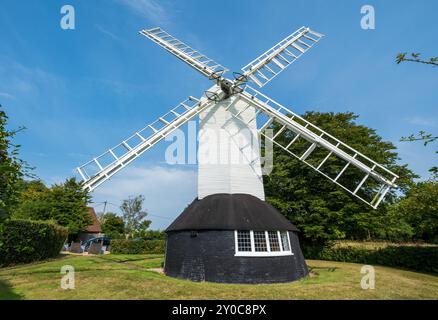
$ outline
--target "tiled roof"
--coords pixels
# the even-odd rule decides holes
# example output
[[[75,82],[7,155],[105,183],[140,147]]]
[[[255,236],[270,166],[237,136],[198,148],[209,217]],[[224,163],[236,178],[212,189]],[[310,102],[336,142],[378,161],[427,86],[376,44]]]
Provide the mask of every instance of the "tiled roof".
[[[100,223],[97,218],[94,208],[90,207],[88,207],[88,212],[91,218],[93,223],[86,228],[83,232],[96,233],[101,233],[102,231]]]

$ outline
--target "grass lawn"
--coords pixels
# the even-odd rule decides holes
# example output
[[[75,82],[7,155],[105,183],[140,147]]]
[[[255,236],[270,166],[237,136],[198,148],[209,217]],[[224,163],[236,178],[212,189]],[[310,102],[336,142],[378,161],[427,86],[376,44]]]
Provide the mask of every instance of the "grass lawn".
[[[312,276],[302,280],[285,284],[253,285],[242,285],[207,283],[198,283],[170,278],[153,271],[148,271],[149,268],[159,268],[163,259],[163,255],[126,255],[80,256],[67,255],[55,260],[9,268],[0,269],[0,299],[409,299],[438,299],[438,276],[379,266],[375,267],[376,273],[375,290],[362,290],[360,284],[361,275],[360,270],[362,265],[358,264],[311,260],[306,261],[312,270]],[[61,275],[60,270],[63,265],[73,265],[76,272],[75,282],[76,290],[61,290],[60,285]]]

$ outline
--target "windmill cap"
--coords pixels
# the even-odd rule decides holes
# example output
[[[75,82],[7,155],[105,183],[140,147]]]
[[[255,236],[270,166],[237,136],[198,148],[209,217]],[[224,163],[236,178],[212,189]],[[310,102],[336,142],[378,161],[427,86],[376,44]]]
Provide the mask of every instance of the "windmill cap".
[[[268,203],[248,194],[214,194],[201,199],[195,199],[176,219],[165,231],[165,232],[188,230],[226,230],[285,231],[298,231],[298,229],[276,209]]]

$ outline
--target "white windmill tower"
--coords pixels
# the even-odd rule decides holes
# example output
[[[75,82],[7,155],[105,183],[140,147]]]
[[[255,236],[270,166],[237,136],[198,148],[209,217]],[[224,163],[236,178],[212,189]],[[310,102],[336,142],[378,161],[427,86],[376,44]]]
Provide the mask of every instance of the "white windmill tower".
[[[199,117],[200,121],[198,136],[198,196],[166,230],[168,235],[165,264],[165,271],[167,275],[195,280],[248,283],[277,282],[294,280],[307,275],[307,268],[303,258],[296,233],[297,229],[274,208],[265,202],[259,146],[261,136],[303,162],[351,194],[374,208],[378,206],[398,178],[395,174],[248,85],[249,80],[261,88],[301,56],[321,39],[323,35],[303,26],[241,69],[243,73],[234,73],[234,79],[230,80],[222,76],[229,70],[159,28],[139,31],[144,35],[213,81],[213,85],[201,98],[189,97],[167,113],[109,150],[76,169],[83,179],[84,188],[91,191],[100,185],[171,133],[192,119]],[[334,159],[346,164],[334,177],[324,170],[324,165]],[[346,181],[342,179],[348,170],[357,170],[363,174],[361,181]],[[315,149],[326,153],[317,163],[310,160]],[[275,121],[277,130],[270,135],[265,132]],[[287,143],[278,139],[280,135],[290,138]],[[293,147],[300,143],[300,153]],[[371,197],[369,190],[375,191]],[[302,145],[307,144],[303,152]]]

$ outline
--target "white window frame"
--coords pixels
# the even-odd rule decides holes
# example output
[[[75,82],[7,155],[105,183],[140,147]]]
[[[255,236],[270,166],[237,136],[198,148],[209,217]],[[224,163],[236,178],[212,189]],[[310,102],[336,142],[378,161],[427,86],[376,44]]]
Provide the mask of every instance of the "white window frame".
[[[283,256],[294,255],[291,245],[290,240],[289,231],[286,231],[289,250],[283,250],[283,245],[281,237],[281,232],[277,230],[276,232],[280,247],[280,251],[271,251],[268,231],[264,231],[266,244],[267,246],[267,251],[259,252],[260,251],[255,252],[254,231],[250,230],[251,251],[238,251],[238,230],[235,230],[234,234],[235,242],[235,256],[250,257],[262,257]]]
[[[252,231],[250,233],[250,237],[251,251],[238,251],[238,230],[235,230],[235,237],[234,235],[235,241],[235,251],[241,253],[245,252],[248,253],[253,252],[254,250],[254,241]],[[248,231],[246,230],[241,230],[244,231]]]

